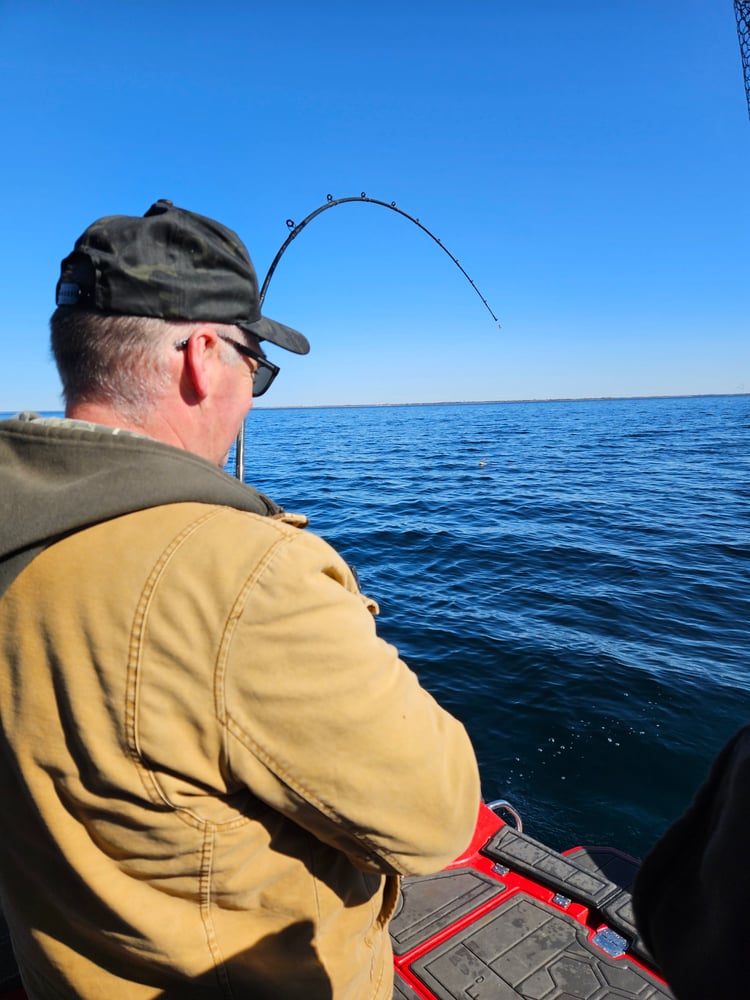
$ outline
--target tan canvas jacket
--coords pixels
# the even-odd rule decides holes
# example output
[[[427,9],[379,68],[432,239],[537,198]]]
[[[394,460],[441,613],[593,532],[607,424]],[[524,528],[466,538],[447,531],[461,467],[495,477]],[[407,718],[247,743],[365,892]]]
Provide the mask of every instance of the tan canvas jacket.
[[[395,875],[436,871],[462,851],[473,831],[479,800],[477,766],[465,730],[426,693],[393,648],[378,638],[367,603],[343,560],[322,539],[283,520],[213,504],[182,502],[136,511],[75,532],[47,547],[12,581],[0,603],[0,788],[3,798],[1,871],[3,902],[27,988],[33,998],[231,997],[381,1000],[392,995],[392,962],[387,926],[397,895]]]

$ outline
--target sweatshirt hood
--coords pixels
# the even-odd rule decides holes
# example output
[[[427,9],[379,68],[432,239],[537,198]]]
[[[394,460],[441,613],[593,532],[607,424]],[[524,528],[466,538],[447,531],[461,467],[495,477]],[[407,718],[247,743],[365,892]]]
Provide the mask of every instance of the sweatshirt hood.
[[[196,455],[138,434],[73,420],[37,418],[27,415],[0,422],[0,493],[3,498],[3,516],[0,520],[0,594],[33,556],[50,543],[70,533],[131,512],[177,502],[219,504],[267,516],[277,516],[284,512],[272,500]]]

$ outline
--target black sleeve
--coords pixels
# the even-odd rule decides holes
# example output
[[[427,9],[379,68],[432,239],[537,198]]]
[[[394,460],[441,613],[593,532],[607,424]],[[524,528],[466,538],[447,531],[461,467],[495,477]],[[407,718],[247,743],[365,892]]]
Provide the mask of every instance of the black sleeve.
[[[750,727],[743,728],[721,751],[687,812],[664,834],[643,862],[634,889],[633,902],[638,928],[678,1000],[747,1000],[750,995],[750,973],[747,961],[750,939]]]

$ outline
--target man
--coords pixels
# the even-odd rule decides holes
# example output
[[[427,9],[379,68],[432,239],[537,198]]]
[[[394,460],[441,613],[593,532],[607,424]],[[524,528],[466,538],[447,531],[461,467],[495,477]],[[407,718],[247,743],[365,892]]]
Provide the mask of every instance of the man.
[[[21,418],[0,423],[0,482],[5,512],[0,537],[0,720],[2,724],[0,873],[3,904],[27,991],[32,998],[391,998],[392,964],[387,926],[397,900],[397,876],[438,870],[460,853],[471,838],[480,798],[476,762],[463,727],[434,702],[373,627],[374,603],[363,596],[345,562],[296,517],[219,469],[249,409],[279,371],[263,352],[267,343],[304,355],[310,347],[301,333],[260,316],[256,275],[237,234],[211,220],[159,201],[142,218],[117,216],[95,221],[64,261],[50,330],[66,402],[66,419]]]

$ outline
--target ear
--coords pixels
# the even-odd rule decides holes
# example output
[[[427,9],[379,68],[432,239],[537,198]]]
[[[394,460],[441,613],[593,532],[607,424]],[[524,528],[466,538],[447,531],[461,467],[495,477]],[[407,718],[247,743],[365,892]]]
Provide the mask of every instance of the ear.
[[[218,335],[213,327],[207,324],[193,331],[187,343],[185,350],[185,367],[184,372],[192,390],[199,401],[204,400],[209,393],[211,381],[210,376],[211,367],[217,357],[218,343]]]

